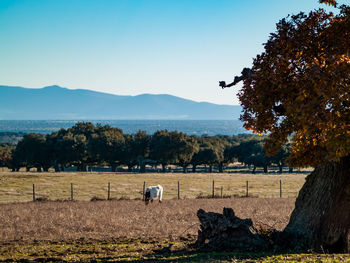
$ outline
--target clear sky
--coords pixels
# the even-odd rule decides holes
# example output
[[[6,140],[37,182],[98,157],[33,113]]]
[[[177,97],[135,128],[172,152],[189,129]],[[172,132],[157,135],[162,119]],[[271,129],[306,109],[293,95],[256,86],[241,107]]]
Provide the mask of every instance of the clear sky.
[[[44,0],[0,0],[0,85],[20,86],[30,88],[39,88],[55,84],[71,89],[88,89],[121,95],[136,95],[144,93],[161,94],[169,94],[197,101],[206,101],[221,104],[238,104],[236,94],[240,87],[223,90],[217,85],[219,80],[231,81],[245,67],[251,66],[252,59],[263,50],[262,44],[268,39],[269,33],[273,32],[278,21],[289,14],[295,14],[301,11],[307,12],[322,5],[316,0]]]

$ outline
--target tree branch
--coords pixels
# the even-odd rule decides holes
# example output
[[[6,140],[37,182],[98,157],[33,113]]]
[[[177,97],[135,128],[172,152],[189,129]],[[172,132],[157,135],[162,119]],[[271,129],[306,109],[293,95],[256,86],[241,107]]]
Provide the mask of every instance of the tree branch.
[[[241,81],[247,79],[251,77],[251,69],[247,68],[244,68],[241,73],[243,75],[239,76],[235,76],[234,79],[234,81],[232,83],[228,84],[227,85],[225,81],[219,81],[219,86],[223,88],[222,89],[230,87],[235,85]]]

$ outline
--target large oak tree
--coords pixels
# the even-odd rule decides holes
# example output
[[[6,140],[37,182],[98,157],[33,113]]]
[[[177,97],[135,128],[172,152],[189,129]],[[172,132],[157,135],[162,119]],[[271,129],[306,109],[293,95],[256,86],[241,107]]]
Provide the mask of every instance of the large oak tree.
[[[336,15],[319,8],[307,14],[301,13],[281,20],[277,25],[277,31],[271,34],[268,41],[264,45],[265,51],[254,59],[252,68],[242,70],[242,76],[236,77],[232,84],[220,83],[222,87],[232,86],[243,79],[243,87],[239,93],[239,98],[243,108],[242,119],[246,128],[258,133],[268,133],[266,148],[270,154],[277,153],[281,146],[292,136],[292,144],[289,162],[295,166],[312,166],[316,169],[307,177],[306,182],[299,194],[289,223],[283,233],[290,234],[291,246],[327,251],[341,251],[348,250],[348,237],[350,225],[350,34],[350,6],[341,5]],[[322,2],[336,6],[335,0],[323,0]]]

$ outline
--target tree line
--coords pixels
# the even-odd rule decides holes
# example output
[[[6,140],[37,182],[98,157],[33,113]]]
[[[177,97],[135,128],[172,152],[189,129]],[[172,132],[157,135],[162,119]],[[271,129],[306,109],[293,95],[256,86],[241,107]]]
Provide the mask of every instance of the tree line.
[[[130,172],[136,165],[140,172],[145,172],[146,165],[156,166],[160,165],[162,172],[166,172],[167,166],[174,165],[182,168],[185,173],[188,167],[192,167],[192,172],[196,172],[197,166],[204,165],[208,166],[210,173],[215,166],[219,172],[223,172],[224,167],[235,161],[252,167],[253,174],[257,167],[263,167],[266,173],[269,166],[273,164],[278,165],[281,173],[289,154],[288,145],[284,145],[276,155],[271,157],[266,156],[264,147],[265,137],[246,134],[234,136],[219,135],[215,136],[190,136],[182,132],[174,131],[160,130],[151,135],[141,130],[134,134],[124,134],[121,129],[108,126],[97,125],[87,122],[80,122],[70,128],[60,130],[47,135],[34,133],[25,134],[17,144],[0,144],[0,166],[9,168],[16,172],[22,167],[29,169],[35,167],[39,171],[47,171],[51,167],[57,171],[64,171],[65,167],[76,166],[78,171],[87,171],[89,167],[99,165],[109,166],[114,173],[118,166],[127,166]]]

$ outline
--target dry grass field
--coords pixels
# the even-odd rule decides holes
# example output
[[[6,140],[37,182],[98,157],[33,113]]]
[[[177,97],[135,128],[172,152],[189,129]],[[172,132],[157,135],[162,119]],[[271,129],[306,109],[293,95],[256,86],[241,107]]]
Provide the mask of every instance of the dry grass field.
[[[9,204],[0,204],[0,262],[350,262],[349,255],[291,254],[220,252],[210,252],[196,251],[188,246],[195,241],[199,226],[196,212],[200,208],[210,211],[221,212],[223,207],[232,207],[238,216],[243,218],[251,217],[256,227],[271,227],[281,230],[287,223],[294,204],[295,198],[233,198],[229,199],[203,199],[165,200],[162,204],[154,203],[146,206],[139,200],[101,201],[90,202],[82,201],[13,203]]]
[[[74,200],[87,201],[94,197],[105,199],[107,198],[107,186],[110,181],[110,198],[121,199],[133,199],[142,197],[143,182],[145,181],[147,185],[161,184],[164,188],[164,199],[170,199],[177,198],[177,194],[178,180],[180,183],[180,195],[181,199],[186,199],[212,195],[212,182],[215,181],[215,195],[221,196],[221,186],[223,190],[223,195],[234,196],[246,196],[246,181],[249,181],[249,195],[255,197],[280,197],[280,180],[282,180],[282,185],[283,197],[296,197],[299,190],[304,183],[306,174],[301,173],[287,174],[262,174],[226,173],[220,174],[198,173],[194,174],[190,173],[148,173],[144,174],[132,173],[76,173],[72,172],[64,173],[52,173],[18,172],[14,173],[8,172],[2,172],[0,175],[0,203],[19,202],[25,202],[33,200],[32,194],[33,190],[33,183],[35,186],[36,198],[45,198],[51,200],[68,200],[71,196],[70,189],[73,182],[74,196]]]
[[[87,254],[85,259],[91,258],[94,254],[106,254],[114,260],[139,259],[153,258],[161,256],[154,250],[165,248],[172,244],[173,249],[181,250],[189,243],[195,240],[199,225],[196,213],[199,208],[209,211],[222,212],[223,207],[233,207],[237,215],[243,218],[251,216],[256,225],[270,226],[281,230],[287,223],[294,204],[294,198],[232,198],[230,199],[203,199],[165,200],[162,204],[154,203],[147,206],[139,200],[101,201],[89,202],[83,201],[14,203],[10,204],[0,204],[0,221],[3,225],[0,229],[0,261],[25,259],[38,260],[44,257],[59,258],[66,261],[83,260],[79,255],[83,249]],[[162,257],[167,256],[160,253]]]
[[[299,174],[288,175],[260,174],[255,175],[247,174],[127,174],[95,173],[13,173],[5,172],[0,174],[0,262],[301,262],[350,262],[349,255],[293,254],[249,253],[229,252],[203,252],[194,250],[188,246],[195,241],[199,225],[196,213],[199,208],[209,211],[222,212],[223,207],[232,207],[237,215],[242,218],[251,218],[257,228],[273,228],[281,231],[288,222],[290,214],[294,206],[295,197],[305,179],[305,175]],[[165,189],[164,201],[160,205],[157,201],[147,206],[140,200],[144,180],[148,185],[161,183]],[[211,195],[212,180],[215,180],[215,191],[219,194],[223,185],[224,195],[236,195],[235,198],[196,198],[194,197]],[[107,182],[111,182],[111,196],[114,200],[106,201],[89,201],[92,197],[107,198]],[[36,195],[53,201],[32,202],[32,183],[36,184]],[[242,198],[236,197],[245,195],[245,183],[249,180],[249,194],[256,197]],[[70,182],[74,185],[74,196],[76,201],[67,201],[70,197]],[[177,181],[181,183],[181,200],[177,200]],[[279,198],[279,179],[283,182],[283,198]]]
[[[24,241],[37,240],[47,240],[54,241],[78,239],[82,238],[104,240],[116,238],[163,238],[171,236],[176,237],[183,237],[189,235],[196,235],[198,228],[197,210],[201,208],[207,211],[222,212],[223,207],[232,207],[238,216],[243,218],[251,217],[256,225],[265,224],[277,229],[282,229],[287,223],[294,204],[294,198],[233,198],[229,199],[204,199],[166,200],[160,204],[155,202],[147,206],[139,200],[103,201],[87,202],[83,201],[51,202],[37,202],[10,204],[0,204],[0,221],[2,225],[0,232],[1,241],[20,240]]]

